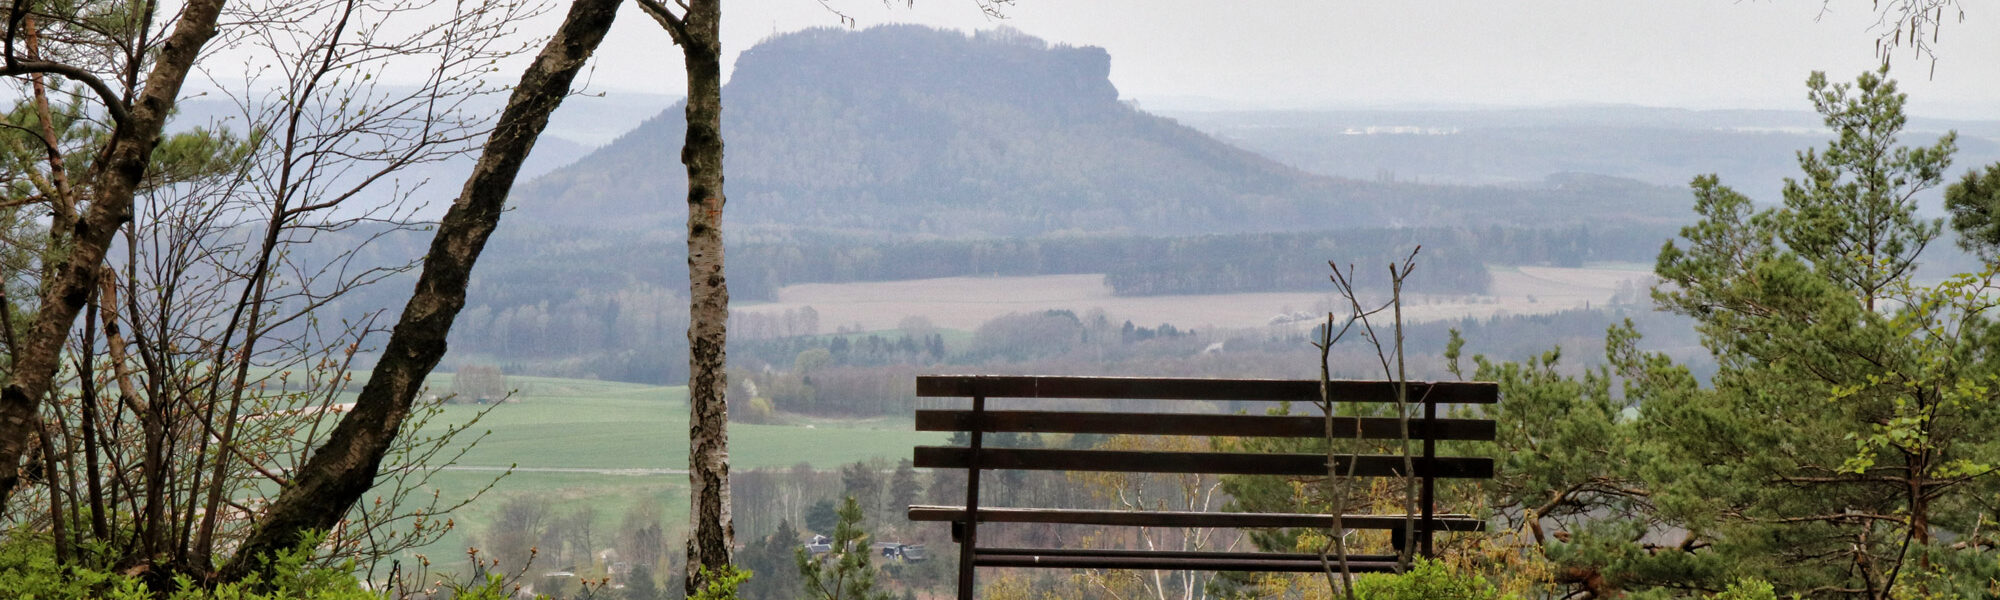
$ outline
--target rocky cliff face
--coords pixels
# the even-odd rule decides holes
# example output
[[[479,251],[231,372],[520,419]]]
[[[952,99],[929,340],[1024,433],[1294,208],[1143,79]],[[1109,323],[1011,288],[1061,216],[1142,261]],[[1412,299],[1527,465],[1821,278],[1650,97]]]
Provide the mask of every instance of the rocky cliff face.
[[[732,93],[756,97],[812,90],[812,94],[852,101],[893,100],[899,97],[953,98],[1037,109],[1071,108],[1109,110],[1119,95],[1109,80],[1111,56],[1100,47],[1052,46],[1039,39],[1004,28],[970,35],[900,24],[855,31],[826,28],[773,37],[742,53],[730,83]]]

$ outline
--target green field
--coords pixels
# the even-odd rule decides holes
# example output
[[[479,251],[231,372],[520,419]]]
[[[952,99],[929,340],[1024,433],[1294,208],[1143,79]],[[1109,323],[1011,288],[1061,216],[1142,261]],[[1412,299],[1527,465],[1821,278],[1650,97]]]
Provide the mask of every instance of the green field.
[[[598,381],[509,376],[508,385],[518,390],[512,401],[496,406],[452,405],[424,431],[433,434],[448,423],[463,423],[487,408],[492,409],[463,437],[489,432],[455,462],[456,468],[435,475],[431,480],[443,498],[462,498],[490,482],[502,471],[472,470],[516,466],[524,470],[505,476],[479,500],[454,514],[457,532],[421,552],[436,557],[461,555],[476,534],[483,532],[495,511],[509,496],[530,495],[554,500],[562,512],[586,508],[596,511],[596,529],[612,531],[636,502],[652,502],[661,505],[669,531],[682,527],[688,501],[685,474],[594,472],[624,469],[684,469],[687,464],[687,409],[685,388]],[[875,457],[908,458],[913,445],[943,443],[942,434],[914,432],[910,417],[855,420],[804,420],[794,425],[730,425],[732,468],[790,467],[803,462],[824,470]],[[432,389],[449,389],[449,373],[433,378]]]
[[[541,378],[511,377],[508,384],[519,390],[513,400],[493,408],[472,431],[491,431],[459,460],[460,465],[501,467],[607,469],[678,469],[687,466],[687,409],[685,387]],[[730,425],[731,464],[734,468],[789,467],[804,462],[823,469],[874,457],[907,457],[913,444],[940,442],[942,435],[914,432],[910,417],[857,420],[811,420],[792,425]],[[440,419],[461,424],[486,407],[454,404]]]

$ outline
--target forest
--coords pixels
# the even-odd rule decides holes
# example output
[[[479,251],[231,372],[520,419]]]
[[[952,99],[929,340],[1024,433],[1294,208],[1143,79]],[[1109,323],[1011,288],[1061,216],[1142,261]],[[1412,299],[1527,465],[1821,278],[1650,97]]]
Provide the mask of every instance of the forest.
[[[1121,296],[1187,295],[1324,290],[1326,256],[1361,265],[1387,262],[1392,249],[1423,245],[1426,268],[1411,279],[1411,292],[1472,295],[1488,293],[1491,268],[1516,265],[1578,267],[1593,263],[1644,263],[1672,233],[1670,228],[1622,225],[1576,226],[1561,228],[1482,227],[1366,229],[1292,233],[1254,233],[1164,238],[1109,235],[887,242],[856,236],[802,233],[732,245],[732,297],[744,303],[775,300],[784,286],[951,277],[1102,274],[1112,293]],[[657,258],[683,254],[679,237],[654,235],[616,240],[577,240],[573,233],[545,232],[546,238],[520,233],[499,241],[490,252],[495,261],[470,279],[467,306],[450,336],[454,351],[471,360],[510,365],[514,373],[660,383],[684,381],[684,345],[673,333],[686,327],[685,293],[675,292],[670,283],[686,273],[676,260],[662,266]],[[403,278],[394,276],[331,301],[322,312],[357,323],[391,302]],[[376,238],[366,247],[375,256],[393,256],[398,248],[414,245],[415,236],[398,232]],[[768,337],[745,315],[736,316],[748,326],[741,337],[750,340]],[[298,254],[308,258],[325,249],[304,248]],[[364,238],[348,232],[338,239]]]

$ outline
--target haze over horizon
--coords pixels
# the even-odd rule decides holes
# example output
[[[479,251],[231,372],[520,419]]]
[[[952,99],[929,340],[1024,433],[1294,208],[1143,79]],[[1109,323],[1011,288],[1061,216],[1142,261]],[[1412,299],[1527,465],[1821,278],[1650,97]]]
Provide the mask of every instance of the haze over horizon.
[[[1209,2],[1117,0],[1086,3],[1023,2],[1002,7],[1005,19],[987,19],[971,0],[894,3],[830,0],[829,7],[850,17],[855,28],[894,23],[912,23],[965,31],[1006,26],[1053,43],[1104,47],[1113,57],[1111,78],[1122,96],[1151,109],[1447,108],[1624,105],[1710,109],[1806,110],[1803,82],[1810,71],[1823,70],[1838,82],[1875,66],[1876,14],[1867,2],[1750,3],[1723,1],[1636,4],[1557,0],[1496,4],[1466,0],[1405,4],[1269,2],[1220,13]],[[1963,4],[1964,21],[1948,16],[1935,47],[1936,63],[1905,48],[1894,56],[1894,73],[1910,96],[1910,113],[1925,117],[1986,120],[2000,115],[2000,79],[1988,75],[1982,58],[2000,55],[2000,5]],[[595,61],[590,87],[600,91],[680,95],[679,54],[644,15],[628,5]],[[773,35],[813,27],[843,27],[842,18],[813,1],[736,6],[723,23],[723,48],[730,65],[738,53]]]

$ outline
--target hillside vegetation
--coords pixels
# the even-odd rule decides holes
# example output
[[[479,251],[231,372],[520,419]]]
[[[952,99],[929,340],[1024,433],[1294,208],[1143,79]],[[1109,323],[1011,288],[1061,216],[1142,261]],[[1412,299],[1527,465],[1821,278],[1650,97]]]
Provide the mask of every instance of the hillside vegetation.
[[[1487,264],[1564,265],[1649,259],[1685,211],[1684,192],[1622,179],[1571,174],[1528,185],[1470,187],[1335,179],[1295,170],[1122,102],[1108,80],[1109,58],[1102,49],[1056,46],[1005,31],[969,35],[914,27],[883,27],[859,31],[815,30],[778,36],[744,52],[728,87],[730,290],[737,300],[772,300],[783,285],[1002,275],[1102,274],[1120,296],[1320,290],[1325,262],[1378,264],[1422,244],[1426,268],[1412,283],[1415,291],[1479,294],[1488,286]],[[535,373],[665,383],[683,379],[685,311],[680,171],[676,168],[681,109],[674,106],[609,144],[517,190],[506,222],[491,242],[451,341],[457,357],[515,365]],[[344,315],[381,306],[400,285],[381,285],[336,307]]]
[[[883,26],[859,31],[817,29],[773,37],[743,52],[725,92],[731,226],[737,232],[807,229],[955,237],[1117,232],[1150,235],[1306,230],[1387,225],[1486,224],[1544,225],[1585,223],[1614,214],[1628,222],[1666,222],[1686,215],[1678,190],[1607,178],[1572,178],[1525,186],[1467,187],[1367,182],[1309,175],[1123,103],[1109,80],[1110,57],[1102,48],[1053,45],[1003,29],[971,35],[910,26]],[[683,126],[676,105],[612,143],[518,190],[514,202],[529,223],[617,229],[676,229],[684,183],[675,168]]]

